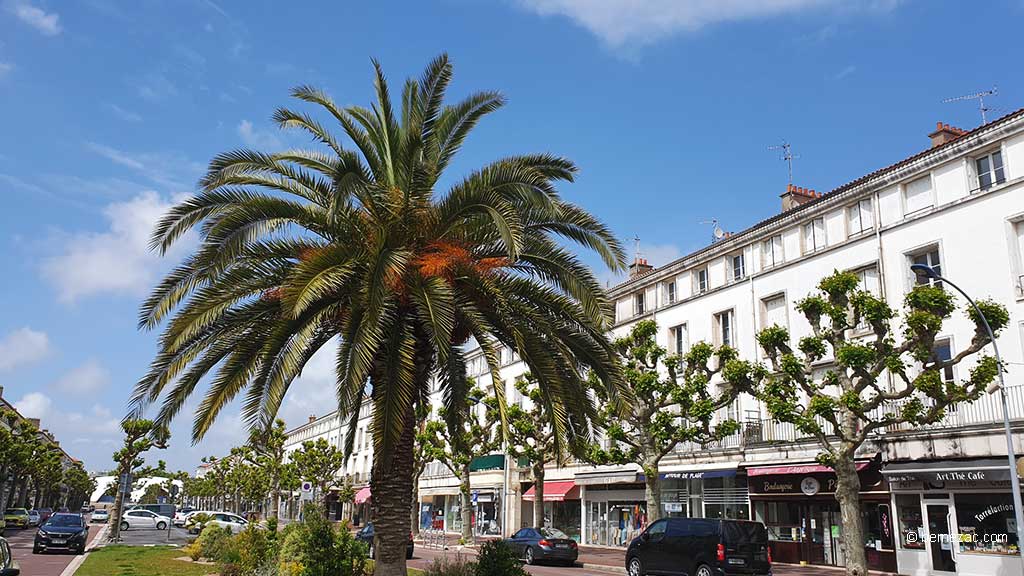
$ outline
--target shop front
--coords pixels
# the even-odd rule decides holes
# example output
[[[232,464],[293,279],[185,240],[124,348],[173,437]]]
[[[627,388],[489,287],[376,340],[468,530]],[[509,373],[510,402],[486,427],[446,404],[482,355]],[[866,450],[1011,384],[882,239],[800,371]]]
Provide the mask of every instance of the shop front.
[[[738,475],[736,465],[723,469],[700,469],[664,472],[660,474],[660,487],[663,517],[689,517],[749,519],[750,509],[746,477]]]
[[[369,485],[359,489],[356,493],[353,501],[352,516],[351,520],[354,526],[361,526],[366,524],[370,519],[370,509],[371,491]]]
[[[625,547],[630,541],[641,533],[647,524],[647,513],[644,482],[635,470],[605,470],[576,474],[576,483],[582,487],[583,511],[583,540],[587,545],[618,547]]]
[[[840,566],[846,565],[842,539],[842,524],[839,506],[835,498],[836,477],[832,469],[816,464],[794,465],[747,468],[747,482],[754,520],[764,523],[768,530],[773,557],[779,562]],[[861,514],[864,531],[864,544],[869,569],[895,573],[896,560],[889,490],[876,462],[864,461],[856,463],[861,483]]]
[[[419,488],[420,508],[420,519],[421,529],[443,530],[447,532],[460,532],[462,523],[459,490],[459,486],[434,486]]]
[[[917,576],[992,575],[1021,574],[1022,568],[1017,539],[1009,466],[1005,458],[946,461],[890,462],[882,470],[889,483],[897,525],[897,558],[900,572]]]
[[[486,488],[474,489],[471,496],[473,507],[473,520],[475,531],[478,536],[501,536],[501,513],[502,509],[501,500],[501,487]]]
[[[544,527],[556,528],[578,542],[581,542],[581,508],[580,489],[572,480],[544,482],[543,503],[536,502],[535,487],[531,487],[522,495],[522,501],[531,502],[533,506],[539,505],[543,506]],[[529,516],[524,514],[523,518],[532,518],[532,509]]]

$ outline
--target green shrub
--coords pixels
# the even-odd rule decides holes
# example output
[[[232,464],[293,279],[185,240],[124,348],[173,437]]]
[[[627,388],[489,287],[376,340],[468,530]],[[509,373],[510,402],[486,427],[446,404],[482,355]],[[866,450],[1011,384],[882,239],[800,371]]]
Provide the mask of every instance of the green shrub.
[[[253,524],[233,538],[234,542],[234,547],[238,554],[238,566],[240,573],[247,576],[255,574],[264,569],[276,559],[276,553],[266,530],[256,528]]]
[[[278,572],[280,576],[363,576],[367,574],[365,549],[346,529],[338,530],[327,520],[319,507],[310,504],[304,511],[302,522],[288,525],[281,532],[278,538],[281,543],[277,559]]]
[[[452,558],[443,556],[434,560],[424,571],[424,576],[475,576],[477,568],[477,563],[460,557]]]
[[[477,559],[474,576],[529,576],[511,545],[499,540],[485,542],[480,548]]]
[[[203,529],[196,541],[190,547],[189,555],[196,560],[203,558],[222,563],[238,562],[238,553],[229,530],[223,529],[216,525],[209,525]]]

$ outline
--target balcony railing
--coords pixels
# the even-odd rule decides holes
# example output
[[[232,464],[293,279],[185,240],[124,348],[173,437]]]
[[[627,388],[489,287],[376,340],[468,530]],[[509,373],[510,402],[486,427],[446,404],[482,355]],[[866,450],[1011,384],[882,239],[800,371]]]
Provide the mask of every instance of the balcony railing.
[[[675,452],[683,454],[720,451],[724,449],[809,440],[811,436],[799,431],[794,424],[768,419],[749,419],[742,424],[739,432],[709,444],[686,443],[678,445]],[[974,402],[955,405],[947,409],[943,419],[930,425],[900,424],[877,431],[876,435],[905,432],[916,430],[950,430],[974,426],[1002,424],[1003,420],[1001,400],[998,393],[985,395]],[[1007,386],[1006,391],[1010,421],[1024,421],[1024,386]],[[899,411],[899,404],[890,404],[884,408],[875,410],[872,418],[881,418],[885,413]],[[826,432],[831,431],[831,424],[819,418],[819,423]]]

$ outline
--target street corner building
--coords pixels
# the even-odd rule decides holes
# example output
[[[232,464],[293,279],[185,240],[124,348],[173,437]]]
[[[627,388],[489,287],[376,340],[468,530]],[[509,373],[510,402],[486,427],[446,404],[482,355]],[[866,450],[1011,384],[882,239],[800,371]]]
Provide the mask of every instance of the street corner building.
[[[658,326],[657,341],[672,353],[685,353],[693,342],[703,341],[735,347],[743,358],[762,359],[755,333],[771,324],[788,327],[794,342],[812,332],[793,305],[815,289],[818,280],[838,269],[856,273],[862,287],[898,310],[906,293],[922,281],[908,267],[923,263],[958,281],[965,290],[1007,305],[1011,323],[998,339],[1005,366],[1012,432],[1017,446],[1024,444],[1024,161],[1024,109],[969,131],[942,124],[921,134],[922,151],[825,193],[794,185],[764,193],[781,196],[781,210],[743,231],[719,234],[707,246],[656,269],[638,255],[628,279],[608,290],[615,307],[611,336],[623,336],[640,320],[653,320]],[[987,395],[969,405],[953,406],[942,420],[928,426],[891,426],[875,431],[858,454],[865,550],[870,569],[922,576],[1019,574],[1021,569],[1009,480],[1002,410],[998,397]],[[816,463],[818,444],[791,425],[773,420],[755,398],[742,395],[719,414],[742,423],[739,431],[711,444],[682,443],[661,464],[661,516],[754,519],[767,525],[775,562],[844,566],[843,524],[835,498],[835,473]],[[584,545],[623,548],[648,523],[643,476],[637,466],[596,466],[577,462],[547,469],[543,501],[538,501],[527,465],[495,453],[472,463],[472,524],[477,536],[508,536],[532,522],[534,507],[543,506],[543,521]],[[442,464],[429,462],[419,480],[417,508],[422,529],[458,533],[462,528],[458,482]],[[358,491],[351,505],[331,500],[333,518],[367,522],[372,451],[369,404],[364,406],[356,427],[353,455],[338,477],[338,490],[346,481]],[[290,430],[288,449],[297,449],[304,440],[324,438],[340,447],[349,431],[335,414],[326,414]],[[970,344],[974,324],[958,314],[948,320],[933,349],[937,358],[949,359]],[[527,369],[515,352],[505,347],[499,356],[507,401],[527,408],[530,403],[513,384]],[[468,372],[482,389],[494,391],[482,350],[467,350]],[[942,374],[947,381],[967,378],[973,363],[966,361]],[[831,366],[824,360],[815,370],[821,376]]]

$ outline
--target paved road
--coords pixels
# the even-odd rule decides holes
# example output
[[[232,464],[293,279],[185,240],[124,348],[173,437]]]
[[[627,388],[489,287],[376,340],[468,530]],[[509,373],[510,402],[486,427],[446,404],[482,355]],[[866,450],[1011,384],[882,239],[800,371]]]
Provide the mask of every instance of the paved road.
[[[148,545],[175,545],[182,546],[188,543],[190,537],[185,529],[179,528],[171,528],[170,536],[166,530],[160,531],[153,529],[142,529],[136,528],[121,532],[121,543],[127,545],[133,546]]]
[[[426,569],[435,559],[446,556],[450,559],[456,559],[460,554],[464,557],[475,557],[475,552],[468,550],[460,552],[454,549],[443,551],[416,546],[413,560],[408,560],[408,566],[413,568]],[[610,572],[584,568],[578,565],[574,567],[538,565],[525,567],[528,572],[539,576],[589,576],[593,575],[608,576]]]
[[[35,527],[23,530],[11,529],[7,530],[5,536],[10,543],[14,556],[20,564],[22,574],[26,576],[59,576],[65,568],[77,557],[73,554],[61,552],[48,553],[36,555],[32,553],[33,541],[36,531]],[[89,541],[100,531],[101,525],[90,526]]]

